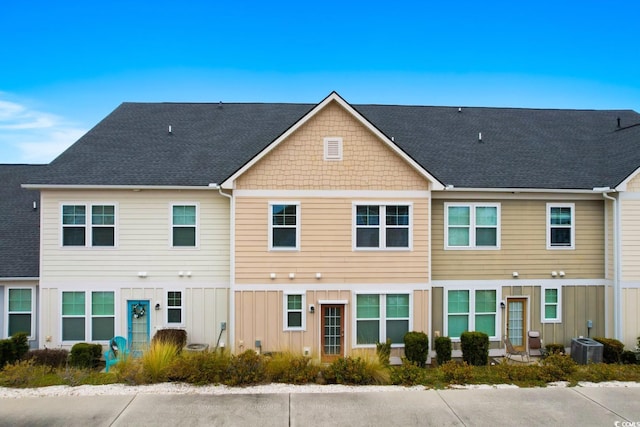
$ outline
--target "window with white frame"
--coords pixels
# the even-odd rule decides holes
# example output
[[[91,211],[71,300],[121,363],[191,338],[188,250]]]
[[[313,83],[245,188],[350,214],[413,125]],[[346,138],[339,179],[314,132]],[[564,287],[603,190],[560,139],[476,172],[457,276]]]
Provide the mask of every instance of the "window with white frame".
[[[68,204],[62,205],[62,246],[78,246],[111,247],[115,246],[115,205],[109,204]]]
[[[167,325],[183,325],[183,295],[182,291],[167,291]]]
[[[95,291],[91,292],[77,291],[63,291],[62,296],[62,341],[107,341],[114,336],[115,328],[115,297],[113,291]]]
[[[285,302],[284,300],[285,312],[285,321],[284,330],[304,330],[305,326],[304,315],[305,298],[304,294],[284,294]]]
[[[575,204],[565,204],[547,203],[547,249],[575,249]]]
[[[172,204],[172,247],[197,247],[197,206],[194,204]]]
[[[500,247],[500,204],[470,203],[445,203],[445,247],[448,249],[496,249]]]
[[[20,332],[26,333],[31,339],[34,335],[34,301],[32,288],[8,288],[7,291],[7,315],[8,319],[7,326],[7,336],[10,337]]]
[[[561,287],[542,287],[542,309],[541,318],[543,323],[554,323],[561,322]]]
[[[274,249],[295,250],[299,249],[299,209],[300,207],[298,202],[269,202],[269,245],[270,249]]]
[[[385,342],[389,337],[393,345],[404,345],[404,336],[410,329],[411,312],[410,307],[410,294],[356,294],[356,345],[371,345],[381,342]]]
[[[445,305],[447,310],[446,318],[447,320],[447,336],[454,338],[459,338],[462,333],[466,331],[474,331],[483,332],[492,337],[496,337],[497,323],[497,291],[494,289],[479,289],[475,290],[461,289],[448,290],[446,295],[447,301]]]
[[[357,249],[407,249],[411,247],[411,205],[383,205],[361,204],[354,204],[353,212],[354,234],[354,247]]]

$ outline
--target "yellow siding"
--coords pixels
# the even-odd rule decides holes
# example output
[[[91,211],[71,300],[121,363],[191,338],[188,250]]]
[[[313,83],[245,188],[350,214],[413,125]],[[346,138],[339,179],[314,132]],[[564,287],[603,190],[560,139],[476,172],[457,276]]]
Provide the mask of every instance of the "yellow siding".
[[[501,203],[501,248],[497,250],[444,250],[444,200],[433,200],[432,209],[432,258],[433,280],[452,280],[511,279],[513,271],[518,271],[520,280],[531,279],[549,279],[551,271],[564,271],[566,275],[564,280],[574,278],[602,278],[604,274],[604,210],[602,201],[575,201],[576,243],[576,250],[546,250],[546,202],[537,200],[494,200]],[[463,200],[468,203],[474,200]]]
[[[66,285],[74,283],[111,283],[115,280],[137,283],[144,280],[145,284],[174,283],[184,286],[195,283],[229,284],[229,201],[216,193],[205,191],[150,191],[42,191],[42,255],[41,272],[42,284],[61,283]],[[91,248],[61,247],[61,203],[115,203],[117,207],[116,248]],[[172,202],[196,202],[199,206],[199,247],[194,249],[171,248],[171,219],[170,206]],[[191,271],[191,278],[177,276],[179,271]],[[136,274],[144,270],[149,276],[145,279],[139,279]]]
[[[238,179],[236,183],[236,189],[263,189],[334,190],[339,189],[362,190],[384,190],[427,189],[429,183],[403,160],[388,148],[364,126],[338,104],[334,102],[329,104]],[[324,161],[324,137],[339,137],[343,139],[343,161]]]
[[[352,247],[352,199],[311,198],[295,199],[300,202],[300,247],[300,251],[268,251],[268,198],[237,197],[236,202],[236,282],[240,284],[271,283],[283,283],[289,285],[304,283],[426,283],[428,279],[428,200],[384,199],[384,202],[401,203],[413,202],[413,250],[354,251]],[[270,273],[276,273],[276,280],[270,280]],[[323,275],[319,282],[315,277],[318,272]],[[289,273],[295,273],[295,279],[289,280]]]
[[[621,280],[628,281],[636,281],[640,280],[640,200],[627,200],[623,199],[621,206],[621,226],[622,274]]]
[[[627,183],[627,188],[625,189],[629,192],[640,192],[640,174],[639,174]]]
[[[622,328],[623,332],[622,342],[624,343],[627,350],[635,348],[638,343],[637,337],[640,337],[640,317],[638,313],[640,309],[640,288],[628,288],[626,289],[622,289],[622,319],[623,324]]]

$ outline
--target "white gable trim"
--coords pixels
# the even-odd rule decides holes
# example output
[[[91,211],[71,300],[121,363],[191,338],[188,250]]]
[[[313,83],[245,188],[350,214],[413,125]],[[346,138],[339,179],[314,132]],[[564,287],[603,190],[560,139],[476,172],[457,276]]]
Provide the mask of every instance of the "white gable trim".
[[[627,176],[628,177],[615,187],[615,191],[622,192],[626,191],[627,185],[630,181],[637,177],[640,173],[640,167]]]
[[[441,183],[421,166],[400,149],[395,143],[374,126],[348,103],[334,91],[297,122],[294,124],[262,151],[222,183],[221,187],[225,189],[233,189],[235,181],[243,174],[274,149],[319,112],[332,102],[336,102],[340,105],[398,155],[410,165],[422,176],[430,182],[433,190],[443,190],[445,186]]]

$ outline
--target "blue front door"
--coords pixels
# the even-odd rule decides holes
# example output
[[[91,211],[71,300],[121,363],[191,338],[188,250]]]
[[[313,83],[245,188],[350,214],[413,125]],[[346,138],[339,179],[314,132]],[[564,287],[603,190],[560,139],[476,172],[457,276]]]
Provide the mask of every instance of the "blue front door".
[[[150,339],[149,305],[149,300],[127,300],[128,314],[128,340],[130,347],[131,354],[136,357],[141,356],[144,351],[148,348]]]

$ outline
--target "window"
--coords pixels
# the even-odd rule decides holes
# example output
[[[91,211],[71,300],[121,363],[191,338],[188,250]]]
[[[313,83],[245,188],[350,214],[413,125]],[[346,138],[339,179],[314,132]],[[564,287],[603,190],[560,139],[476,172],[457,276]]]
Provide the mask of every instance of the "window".
[[[96,291],[88,293],[89,298],[86,297],[87,293],[80,291],[75,292],[62,292],[62,341],[107,341],[115,335],[115,299],[114,292],[108,292]],[[85,313],[90,313],[89,317]],[[85,333],[89,330],[89,334]]]
[[[575,209],[574,204],[555,204],[549,203],[547,206],[547,249],[575,249],[575,220],[574,213]]]
[[[197,212],[196,205],[172,205],[172,247],[196,247],[196,242]]]
[[[483,332],[492,337],[496,337],[497,309],[497,291],[492,289],[477,290],[449,290],[447,293],[447,336],[454,338],[459,338],[462,333],[466,331],[476,331]]]
[[[445,206],[445,247],[448,249],[463,249],[467,248],[480,249],[497,249],[500,245],[500,231],[499,227],[500,217],[500,204],[465,204],[447,203]]]
[[[541,318],[542,322],[553,323],[561,322],[561,288],[546,288],[542,287],[542,296],[543,300]]]
[[[304,303],[305,299],[303,294],[285,294],[285,330],[304,330],[305,326],[304,323]]]
[[[181,291],[169,291],[167,294],[167,324],[178,325],[183,324],[183,300]]]
[[[342,138],[334,137],[325,137],[324,140],[324,160],[342,160],[343,156],[342,143]]]
[[[62,205],[62,246],[78,246],[111,247],[115,246],[115,205],[89,205],[89,211],[86,205],[76,204],[78,205]],[[88,221],[87,217],[88,212],[92,212],[91,213]]]
[[[354,222],[355,226],[354,241],[354,247],[358,249],[406,249],[410,248],[411,237],[410,235],[411,225],[410,221],[411,217],[411,205],[374,205],[354,204]]]
[[[33,337],[34,333],[33,318],[34,305],[33,296],[33,289],[29,288],[8,288],[8,317],[7,336],[10,337],[20,332],[26,333],[29,337]]]
[[[276,249],[295,250],[299,248],[299,221],[298,217],[299,205],[297,202],[271,202],[269,205],[269,218],[270,230],[269,239],[270,249]]]
[[[371,345],[380,342],[386,342],[387,337],[391,339],[392,344],[399,345],[403,345],[404,341],[404,336],[410,329],[410,298],[409,294],[358,294],[356,297],[356,345]]]

